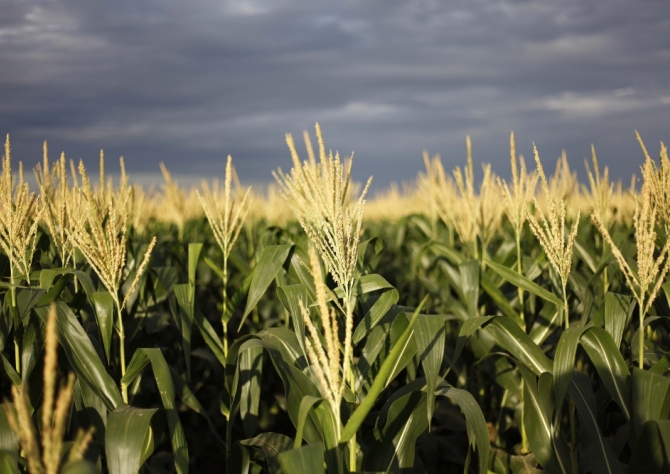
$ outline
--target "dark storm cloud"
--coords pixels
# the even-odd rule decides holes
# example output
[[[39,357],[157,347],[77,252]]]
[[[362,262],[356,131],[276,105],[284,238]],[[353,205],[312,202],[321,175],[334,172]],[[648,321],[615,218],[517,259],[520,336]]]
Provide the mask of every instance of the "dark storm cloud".
[[[633,134],[637,128],[655,153],[660,140],[668,141],[670,110],[670,9],[665,1],[491,1],[403,1],[331,2],[298,0],[172,1],[0,1],[0,131],[11,133],[15,157],[31,165],[41,158],[41,141],[48,139],[53,158],[63,149],[70,158],[84,158],[92,166],[101,147],[109,157],[125,156],[131,173],[157,172],[161,159],[175,173],[208,177],[222,172],[225,155],[230,154],[245,181],[267,181],[273,168],[290,164],[283,133],[290,132],[297,138],[319,120],[328,146],[346,155],[355,150],[358,179],[374,173],[377,186],[412,178],[422,165],[421,150],[440,153],[447,169],[464,162],[466,133],[472,135],[475,160],[492,162],[499,173],[507,175],[509,130],[515,130],[519,150],[528,157],[534,140],[545,160],[553,161],[564,148],[577,169],[594,142],[602,163],[609,164],[615,176],[626,178],[638,169],[641,156]]]

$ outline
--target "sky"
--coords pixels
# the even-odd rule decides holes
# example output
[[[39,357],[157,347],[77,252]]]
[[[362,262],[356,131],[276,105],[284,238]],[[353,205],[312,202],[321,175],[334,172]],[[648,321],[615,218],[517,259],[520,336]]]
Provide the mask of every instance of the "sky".
[[[447,171],[466,163],[465,137],[471,135],[475,165],[487,161],[502,177],[509,177],[509,133],[514,130],[518,149],[532,165],[532,146],[536,144],[545,167],[550,169],[564,149],[573,168],[582,171],[594,143],[601,166],[609,165],[611,176],[629,181],[644,159],[634,133],[638,129],[653,158],[658,156],[660,141],[670,142],[670,5],[667,0],[537,0],[358,0],[354,1],[290,0],[78,0],[58,1],[0,0],[0,133],[10,133],[13,159],[30,168],[42,159],[42,142],[47,139],[52,161],[62,152],[96,171],[99,151],[104,149],[109,170],[118,169],[118,156],[124,156],[129,175],[160,181],[160,161],[181,179],[223,177],[226,156],[230,154],[243,183],[271,182],[273,170],[292,166],[284,134],[293,134],[303,159],[302,131],[321,124],[326,148],[347,156],[354,152],[354,178],[362,182],[372,175],[375,189],[384,189],[392,182],[411,181],[423,167],[422,151],[440,155]]]

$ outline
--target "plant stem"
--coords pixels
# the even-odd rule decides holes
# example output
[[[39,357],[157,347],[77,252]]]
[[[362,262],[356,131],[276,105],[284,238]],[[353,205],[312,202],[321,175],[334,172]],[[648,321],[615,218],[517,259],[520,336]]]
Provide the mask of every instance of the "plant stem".
[[[519,275],[523,276],[521,256],[520,231],[516,229],[516,237],[517,259],[517,271]],[[521,324],[522,324],[522,329],[526,330],[525,320],[524,313],[524,306],[523,289],[517,287],[519,299],[521,310],[519,315]]]
[[[567,291],[566,284],[564,281],[563,286],[563,293],[564,311],[565,329],[569,329],[569,314],[567,298]]]
[[[223,289],[222,290],[222,320],[223,334],[222,341],[224,358],[225,356],[227,359],[228,349],[228,336],[227,319],[226,317],[228,301],[227,290],[228,275],[227,268],[227,259],[225,251],[224,252],[222,278]]]
[[[638,365],[639,369],[643,370],[644,366],[644,346],[645,342],[644,337],[644,328],[643,323],[644,319],[643,306],[644,305],[639,303],[639,331],[638,329],[639,337],[639,346]]]
[[[119,325],[119,351],[120,355],[121,375],[122,379],[125,375],[126,371],[125,348],[125,334],[120,306],[120,304],[118,300],[118,296],[114,295],[114,300],[117,310]],[[121,384],[122,398],[124,403],[128,404],[128,388],[126,384],[122,382]]]

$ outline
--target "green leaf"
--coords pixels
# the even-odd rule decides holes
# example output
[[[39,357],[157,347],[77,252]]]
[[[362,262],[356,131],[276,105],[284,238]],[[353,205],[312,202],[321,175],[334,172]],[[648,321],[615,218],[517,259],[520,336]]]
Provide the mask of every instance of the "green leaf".
[[[306,395],[301,401],[296,429],[296,434],[294,442],[294,448],[298,448],[302,445],[302,440],[305,424],[310,411],[314,405],[323,401],[323,398]]]
[[[581,338],[581,343],[595,367],[602,382],[615,402],[619,405],[627,420],[630,420],[630,414],[628,406],[629,398],[629,383],[630,373],[626,364],[613,339],[607,331],[597,327],[590,327]]]
[[[262,433],[255,437],[238,442],[245,446],[258,449],[262,451],[268,467],[269,474],[279,474],[281,471],[279,458],[282,453],[291,450],[293,442],[285,435],[277,433],[266,432]]]
[[[605,329],[611,336],[617,348],[621,345],[622,336],[626,327],[630,321],[634,304],[633,297],[607,292],[604,299],[605,310],[604,311]]]
[[[17,437],[11,429],[7,418],[6,411],[8,405],[0,404],[0,450],[14,453],[18,453],[18,446]]]
[[[560,414],[562,408],[565,395],[572,379],[575,367],[575,355],[582,335],[586,329],[585,327],[570,327],[563,332],[558,343],[554,357],[554,386],[555,406],[558,407],[558,414]],[[540,458],[540,464],[545,465]]]
[[[94,307],[96,318],[100,332],[108,365],[110,362],[110,355],[112,336],[112,331],[114,323],[114,301],[111,294],[105,291],[106,292],[97,292],[90,295],[91,302]]]
[[[191,340],[192,326],[194,319],[194,288],[191,288],[190,284],[177,284],[173,286],[173,291],[177,303],[177,307],[175,317],[179,320],[178,328],[181,329],[182,351],[187,371],[187,379],[190,380],[191,376]]]
[[[236,397],[239,397],[239,412],[242,419],[243,428],[245,436],[249,437],[254,434],[258,426],[259,408],[261,397],[261,382],[263,363],[263,352],[262,347],[256,346],[252,346],[245,349],[241,349],[238,358],[238,368],[239,372],[238,379],[239,388]]]
[[[21,347],[21,374],[22,384],[27,381],[35,366],[42,348],[43,342],[40,337],[43,332],[39,319],[33,316],[29,315],[24,320],[24,330]]]
[[[30,311],[39,301],[46,292],[42,289],[28,288],[23,288],[17,291],[17,304],[19,319],[25,320]]]
[[[490,296],[493,301],[502,314],[513,319],[518,319],[519,315],[509,303],[509,298],[503,294],[503,293],[489,278],[486,273],[480,273],[480,284],[483,291]]]
[[[194,313],[194,321],[200,332],[205,342],[222,366],[225,367],[226,363],[226,359],[224,355],[222,340],[216,333],[210,322],[205,317],[197,306]]]
[[[395,400],[391,403],[386,421],[379,438],[372,444],[366,457],[366,469],[377,471],[395,471],[399,469],[410,468],[414,466],[414,461],[417,439],[428,426],[428,422],[425,416],[426,404],[425,392],[413,391]]]
[[[0,450],[0,472],[7,474],[20,474],[21,471],[18,468],[18,455],[14,452],[4,450]]]
[[[662,474],[666,474],[670,465],[670,420],[651,420],[644,424],[640,436],[639,440],[633,453],[629,465],[628,473]]]
[[[203,243],[199,242],[195,243],[189,243],[188,250],[188,283],[191,288],[195,288],[196,274],[199,257],[203,247]]]
[[[593,474],[609,473],[623,474],[623,470],[614,453],[600,430],[597,418],[596,400],[590,385],[591,383],[588,377],[582,372],[575,372],[571,384],[568,390],[578,412],[580,431],[580,446],[583,459]]]
[[[302,284],[294,284],[292,285],[286,285],[282,286],[277,289],[277,294],[283,306],[288,310],[293,322],[293,327],[304,356],[307,357],[306,347],[304,342],[306,337],[304,320],[300,310],[299,302],[302,301],[304,306],[308,307],[308,292],[306,286]]]
[[[460,355],[467,339],[485,324],[496,316],[481,316],[472,318],[466,319],[460,329],[457,339],[456,347],[454,353],[452,362],[456,361]]]
[[[427,414],[427,422],[429,426],[433,415],[435,399],[435,391],[440,379],[440,370],[445,348],[445,325],[444,318],[440,315],[420,315],[417,320],[415,328],[413,332],[421,362],[427,382],[427,398],[426,402]]]
[[[398,302],[399,298],[399,293],[395,288],[391,287],[385,289],[369,310],[364,316],[356,328],[353,335],[353,344],[358,344],[379,322],[392,306]],[[370,277],[374,275],[366,275]]]
[[[281,453],[279,456],[280,465],[284,473],[298,473],[325,474],[324,461],[324,450],[322,444],[312,444]]]
[[[648,421],[668,418],[670,407],[668,401],[670,394],[670,378],[645,370],[634,368],[632,374],[631,394],[632,406],[632,413],[634,433],[641,433],[642,427]]]
[[[61,469],[59,474],[99,474],[100,470],[92,463],[86,460],[68,461]]]
[[[527,437],[533,453],[544,469],[551,473],[560,473],[567,474],[571,471],[570,462],[570,455],[567,444],[556,438],[551,422],[551,415],[546,412],[545,407],[546,403],[541,399],[538,387],[537,379],[526,367],[520,366],[519,370],[524,379],[523,424],[526,430]]]
[[[149,442],[152,435],[150,424],[153,416],[158,410],[157,408],[143,409],[121,404],[108,416],[105,449],[107,460],[107,465],[109,472],[117,474],[137,474],[144,460],[150,455],[153,448],[153,442]]]
[[[170,370],[160,349],[138,349],[134,355],[121,382],[128,385],[135,379],[146,365],[150,362],[163,406],[166,411],[168,426],[171,436],[172,450],[176,469],[179,474],[188,473],[188,450],[184,432],[175,405],[176,394]]]
[[[88,336],[70,309],[65,303],[57,301],[57,322],[59,341],[65,353],[72,368],[80,380],[84,381],[104,402],[108,410],[113,411],[122,401],[118,388],[113,380],[106,371],[99,357]],[[44,323],[46,322],[49,307],[39,307],[35,310]]]
[[[241,328],[248,315],[256,305],[290,256],[294,246],[283,244],[281,245],[270,245],[264,248],[254,269],[246,305],[238,330]]]
[[[563,309],[563,301],[558,297],[552,293],[544,289],[529,279],[524,276],[519,275],[516,271],[490,260],[486,260],[486,264],[492,269],[506,280],[514,285],[547,301],[552,303],[558,307]]]
[[[22,384],[21,378],[15,369],[4,355],[0,353],[0,357],[2,358],[2,362],[3,368],[5,373],[12,383],[14,385],[20,388]]]
[[[505,317],[494,317],[482,330],[492,336],[496,343],[529,368],[535,375],[539,375],[544,372],[553,372],[553,363],[544,353],[529,337],[518,325],[515,321]]]
[[[223,447],[224,443],[219,435],[217,429],[212,422],[205,409],[198,400],[186,383],[176,371],[173,367],[169,367],[177,397],[187,406],[200,415],[204,417],[209,427],[212,434]]]
[[[480,284],[480,265],[479,261],[473,260],[463,262],[458,266],[461,279],[461,287],[465,300],[465,304],[470,318],[476,317],[478,312],[478,307]]]
[[[485,419],[481,409],[475,399],[468,391],[452,387],[443,381],[436,392],[437,396],[445,396],[458,405],[465,417],[469,443],[478,452],[479,464],[479,474],[486,474],[489,460],[490,445],[489,434]]]
[[[372,408],[381,392],[386,385],[390,377],[396,366],[398,358],[405,349],[405,347],[412,334],[413,326],[427,298],[426,296],[416,309],[409,323],[403,333],[396,341],[386,359],[385,359],[366,396],[361,403],[354,411],[342,431],[340,438],[340,443],[345,443],[351,439],[357,431]]]

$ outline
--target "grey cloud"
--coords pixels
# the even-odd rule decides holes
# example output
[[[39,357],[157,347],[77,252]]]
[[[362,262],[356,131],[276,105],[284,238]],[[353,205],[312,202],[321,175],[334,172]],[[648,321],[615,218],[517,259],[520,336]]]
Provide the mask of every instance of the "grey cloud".
[[[336,2],[293,0],[230,0],[117,2],[0,0],[0,131],[11,133],[15,156],[30,166],[40,158],[42,140],[47,139],[51,149],[94,164],[100,147],[111,157],[125,155],[130,173],[158,173],[158,161],[164,161],[175,174],[211,176],[221,172],[224,156],[231,154],[243,180],[270,181],[272,169],[291,164],[283,135],[290,131],[300,143],[302,131],[320,121],[328,147],[347,155],[354,150],[358,180],[374,173],[376,187],[412,178],[422,165],[421,150],[440,153],[447,168],[464,163],[466,134],[472,135],[475,159],[493,163],[495,170],[507,176],[509,131],[515,130],[520,151],[529,156],[535,141],[544,159],[552,162],[565,148],[573,166],[579,169],[593,142],[614,176],[626,179],[638,169],[641,156],[632,131],[638,128],[654,152],[660,139],[668,140],[670,49],[670,11],[665,0],[595,2],[579,0],[548,2],[469,0],[446,2],[435,0]]]

